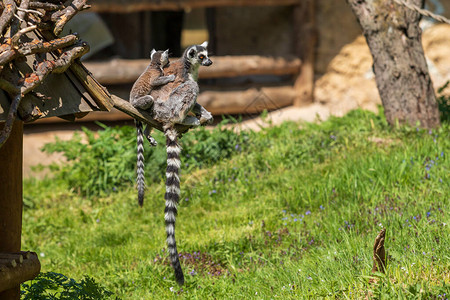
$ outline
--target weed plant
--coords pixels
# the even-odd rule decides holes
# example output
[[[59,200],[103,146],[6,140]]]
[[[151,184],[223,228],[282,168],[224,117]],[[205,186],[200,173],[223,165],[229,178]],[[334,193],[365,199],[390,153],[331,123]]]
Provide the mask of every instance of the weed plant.
[[[450,292],[450,232],[449,228],[450,170],[450,125],[445,121],[440,129],[430,130],[404,126],[393,128],[388,126],[383,115],[357,110],[341,118],[332,118],[319,124],[301,124],[288,122],[256,132],[235,133],[222,128],[213,130],[197,129],[183,136],[182,194],[177,223],[177,240],[187,284],[181,288],[176,285],[167,257],[164,228],[164,146],[146,150],[148,185],[144,208],[138,208],[134,182],[135,136],[132,128],[104,128],[112,137],[92,134],[92,138],[102,139],[72,145],[73,157],[82,156],[71,163],[55,169],[52,179],[26,181],[24,193],[26,201],[23,225],[23,248],[38,252],[44,271],[54,271],[79,280],[88,275],[122,299],[293,299],[340,298],[361,299],[365,297],[379,299],[447,299]],[[381,228],[386,228],[387,269],[385,274],[372,274],[372,249],[375,238]],[[74,171],[79,181],[68,182],[67,178]],[[99,168],[101,173],[94,173],[91,164]],[[90,183],[81,191],[82,180]],[[162,137],[156,134],[159,144],[163,143]],[[113,181],[122,173],[120,181]]]
[[[45,273],[41,273],[33,280],[22,285],[21,299],[26,300],[71,300],[75,299],[92,300],[112,299],[112,293],[107,291],[91,278],[86,276],[80,282],[76,282],[74,279],[70,279],[65,276],[64,275],[52,272],[47,272]]]

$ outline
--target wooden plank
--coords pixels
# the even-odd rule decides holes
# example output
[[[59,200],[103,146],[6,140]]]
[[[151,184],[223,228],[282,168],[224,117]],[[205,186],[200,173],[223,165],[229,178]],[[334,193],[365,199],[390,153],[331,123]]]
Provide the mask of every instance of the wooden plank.
[[[0,252],[16,252],[20,251],[21,243],[22,215],[22,171],[23,141],[23,121],[15,121],[12,131],[9,137],[0,149],[0,167],[1,165],[0,179]],[[20,287],[18,283],[17,285],[9,287],[9,289],[0,291],[0,299],[20,299]],[[0,123],[0,130],[3,129],[4,123]]]
[[[208,68],[200,68],[199,75],[199,79],[210,78],[221,78],[252,75],[283,75],[298,74],[301,66],[301,62],[299,58],[294,56],[286,57],[275,57],[255,56],[226,56],[212,57],[213,65]],[[114,59],[104,62],[88,62],[84,63],[85,67],[90,70],[96,79],[102,84],[116,84],[133,83],[145,69],[149,63],[149,59],[124,60],[126,59]]]
[[[198,8],[211,7],[238,6],[279,6],[296,5],[301,3],[301,0],[144,0],[146,1],[138,0],[96,0],[91,3],[92,6],[91,11],[102,12],[127,13],[140,11],[157,10],[186,10]]]
[[[299,106],[313,101],[314,77],[315,48],[317,37],[315,25],[315,11],[314,0],[304,0],[301,5],[294,8],[294,26],[295,32],[294,36],[295,46],[295,53],[303,61],[298,75],[294,85],[298,95],[294,101],[294,105]]]

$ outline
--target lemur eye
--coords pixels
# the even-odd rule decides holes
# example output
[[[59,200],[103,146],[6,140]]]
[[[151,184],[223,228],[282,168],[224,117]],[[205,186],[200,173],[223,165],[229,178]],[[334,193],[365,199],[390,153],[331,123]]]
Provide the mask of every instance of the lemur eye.
[[[206,57],[204,55],[200,55],[199,58],[200,59],[202,60]]]

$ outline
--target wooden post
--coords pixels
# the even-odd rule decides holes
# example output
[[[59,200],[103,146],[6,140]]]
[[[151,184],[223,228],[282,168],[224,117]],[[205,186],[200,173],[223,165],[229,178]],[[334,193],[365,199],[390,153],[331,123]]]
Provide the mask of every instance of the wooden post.
[[[295,82],[294,87],[298,94],[294,102],[295,107],[303,104],[313,102],[314,76],[314,65],[316,40],[315,17],[314,0],[305,0],[300,5],[295,6],[293,19],[294,27],[294,53],[299,56],[302,62],[299,74]]]
[[[23,121],[16,121],[13,127],[10,137],[0,149],[0,252],[19,252],[21,247],[22,204],[22,176],[23,142]],[[9,300],[13,300],[20,299],[20,285],[14,288],[0,293],[0,299]],[[3,127],[5,123],[0,123],[0,131]]]

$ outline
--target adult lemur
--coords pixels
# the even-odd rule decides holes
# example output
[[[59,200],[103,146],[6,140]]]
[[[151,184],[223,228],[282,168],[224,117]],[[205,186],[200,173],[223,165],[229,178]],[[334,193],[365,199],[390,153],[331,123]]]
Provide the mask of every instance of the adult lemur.
[[[153,49],[151,53],[151,61],[144,72],[139,77],[133,85],[130,94],[130,103],[135,107],[146,110],[152,107],[154,100],[150,93],[156,87],[164,85],[175,80],[175,75],[164,76],[163,69],[169,66],[168,50],[164,51],[156,51]],[[137,175],[138,199],[139,205],[142,206],[143,204],[145,186],[144,167],[144,153],[143,136],[144,134],[152,146],[156,146],[156,141],[150,136],[150,127],[146,125],[145,133],[142,132],[143,127],[142,122],[135,120],[135,123],[137,131]]]
[[[199,66],[210,66],[213,62],[208,58],[207,41],[202,44],[188,47],[181,58],[173,63],[164,70],[165,74],[175,75],[175,81],[154,88],[150,93],[151,97],[147,97],[145,101],[151,102],[155,99],[153,104],[152,113],[153,118],[162,124],[166,138],[167,157],[165,207],[165,219],[168,249],[171,263],[175,271],[175,276],[177,283],[181,285],[185,282],[178,255],[175,238],[175,224],[177,212],[177,206],[180,196],[180,181],[179,177],[180,161],[180,156],[181,149],[178,143],[178,138],[179,134],[175,128],[175,124],[181,124],[185,123],[189,112],[193,112],[199,120],[197,125],[204,123],[208,123],[212,121],[212,117],[210,113],[200,105],[196,101],[199,92],[199,88],[197,82]]]

